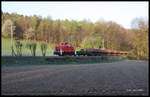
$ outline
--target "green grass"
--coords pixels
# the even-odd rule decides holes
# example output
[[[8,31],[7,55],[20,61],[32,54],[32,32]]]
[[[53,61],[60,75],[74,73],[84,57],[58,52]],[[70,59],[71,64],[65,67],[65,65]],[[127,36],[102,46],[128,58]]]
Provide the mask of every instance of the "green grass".
[[[11,56],[11,40],[3,38],[0,39],[2,40],[1,48],[2,52],[1,50],[2,53],[2,56]],[[27,41],[29,42],[25,41],[19,41],[23,44],[22,51],[22,55],[25,56],[31,56],[31,54],[30,50],[26,48],[26,44],[29,43],[33,43],[31,42]],[[37,43],[36,56],[42,56],[42,55],[40,44],[42,43],[38,42],[35,42]],[[49,45],[48,44],[47,53],[46,51],[46,56],[52,56],[52,50],[53,46]],[[15,44],[15,42],[13,43]],[[15,47],[15,45],[13,46]]]

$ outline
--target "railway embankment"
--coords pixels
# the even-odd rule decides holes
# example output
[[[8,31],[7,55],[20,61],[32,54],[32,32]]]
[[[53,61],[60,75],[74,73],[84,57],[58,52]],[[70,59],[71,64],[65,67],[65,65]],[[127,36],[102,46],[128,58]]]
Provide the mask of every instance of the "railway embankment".
[[[28,56],[20,57],[4,56],[6,57],[2,57],[2,66],[15,66],[30,65],[39,65],[46,64],[51,65],[51,64],[55,65],[70,64],[70,63],[73,64],[79,64],[77,63],[81,64],[80,63],[84,64],[84,63],[86,64],[91,63],[89,64],[94,63],[101,63],[110,62],[119,61],[123,59],[117,57],[103,56],[52,56],[46,57],[38,56],[34,57],[30,56],[30,57]]]

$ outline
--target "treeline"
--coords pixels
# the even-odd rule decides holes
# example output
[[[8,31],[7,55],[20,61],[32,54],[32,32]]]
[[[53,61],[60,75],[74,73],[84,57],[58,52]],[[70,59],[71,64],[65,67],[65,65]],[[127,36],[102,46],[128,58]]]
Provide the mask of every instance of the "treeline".
[[[149,32],[148,21],[143,19],[144,18],[135,18],[132,23],[132,29],[126,29],[124,28],[120,25],[112,21],[107,21],[109,22],[103,21],[98,21],[95,23],[86,20],[78,21],[72,20],[70,21],[66,19],[67,20],[53,20],[49,17],[45,18],[43,18],[40,16],[35,16],[37,15],[31,16],[25,16],[14,13],[10,14],[1,12],[2,24],[2,36],[7,37],[11,37],[11,30],[13,30],[13,36],[15,39],[24,40],[33,40],[42,41],[46,42],[50,44],[57,44],[63,42],[68,42],[72,44],[73,46],[83,48],[88,48],[92,47],[97,48],[103,48],[108,49],[125,51],[129,51],[129,56],[133,58],[140,59],[148,59],[148,53],[149,49],[148,44],[148,34]]]

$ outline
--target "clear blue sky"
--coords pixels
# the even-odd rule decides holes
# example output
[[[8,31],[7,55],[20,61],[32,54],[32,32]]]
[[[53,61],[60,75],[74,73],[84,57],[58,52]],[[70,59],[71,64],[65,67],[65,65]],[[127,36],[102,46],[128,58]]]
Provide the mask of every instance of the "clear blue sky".
[[[139,1],[133,2],[110,2],[97,2],[99,1],[91,2],[87,2],[89,1],[83,2],[72,2],[74,1],[68,2],[65,1],[61,2],[47,2],[24,2],[17,2],[19,1],[14,2],[6,1],[8,2],[4,1],[0,3],[2,3],[2,11],[5,12],[11,13],[14,12],[23,15],[31,16],[34,15],[38,15],[44,17],[50,16],[53,20],[60,19],[62,20],[66,19],[72,20],[84,20],[84,19],[92,21],[90,22],[95,22],[99,20],[112,21],[113,21],[121,25],[126,28],[130,28],[132,20],[135,18],[140,17],[148,19],[148,2],[137,2]]]

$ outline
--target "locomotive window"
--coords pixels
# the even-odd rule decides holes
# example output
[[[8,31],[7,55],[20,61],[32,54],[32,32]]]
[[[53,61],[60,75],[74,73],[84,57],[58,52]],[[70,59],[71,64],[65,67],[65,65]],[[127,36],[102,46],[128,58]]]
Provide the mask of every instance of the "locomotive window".
[[[71,46],[71,44],[67,43],[66,46]]]

